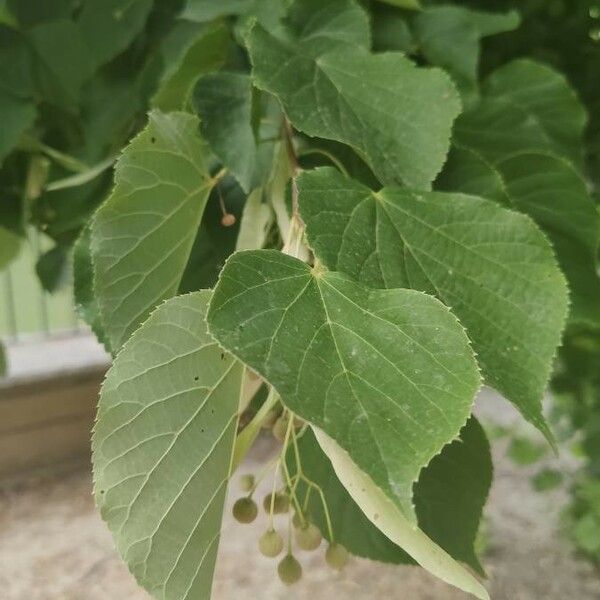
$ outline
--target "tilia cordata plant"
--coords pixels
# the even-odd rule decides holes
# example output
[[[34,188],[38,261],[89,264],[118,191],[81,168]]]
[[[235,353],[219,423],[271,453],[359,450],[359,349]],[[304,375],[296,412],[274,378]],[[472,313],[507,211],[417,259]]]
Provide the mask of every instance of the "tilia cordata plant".
[[[449,5],[421,8],[415,0],[359,2],[355,0],[189,0],[179,18],[195,35],[159,80],[146,125],[117,158],[113,190],[85,225],[75,246],[76,295],[81,311],[115,359],[102,388],[93,440],[95,498],[121,555],[141,586],[160,600],[209,600],[227,491],[239,493],[238,466],[264,427],[272,428],[281,450],[262,475],[243,477],[244,496],[233,499],[235,519],[250,524],[263,509],[269,514],[269,528],[256,532],[257,549],[274,560],[282,581],[290,585],[302,576],[302,552],[324,547],[324,561],[337,570],[353,555],[395,564],[414,563],[478,598],[488,598],[474,543],[493,475],[489,443],[472,410],[482,384],[493,387],[554,445],[553,435],[542,414],[542,401],[565,326],[599,322],[600,288],[597,272],[599,218],[586,178],[582,137],[587,115],[563,76],[543,64],[526,59],[508,62],[480,81],[478,66],[481,38],[519,27],[519,15],[487,13]],[[255,491],[261,477],[274,484],[271,495],[258,498]],[[289,512],[291,530],[276,528],[274,514]]]

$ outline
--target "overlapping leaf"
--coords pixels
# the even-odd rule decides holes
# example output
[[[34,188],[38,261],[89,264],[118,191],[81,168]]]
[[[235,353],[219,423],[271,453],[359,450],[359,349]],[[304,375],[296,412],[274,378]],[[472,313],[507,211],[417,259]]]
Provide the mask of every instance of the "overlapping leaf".
[[[230,37],[227,29],[223,24],[207,27],[195,25],[191,30],[188,23],[183,22],[171,32],[171,36],[165,41],[165,56],[168,67],[164,75],[157,91],[153,98],[153,104],[163,111],[188,109],[194,85],[203,74],[216,70],[222,66],[226,59],[229,48]]]
[[[348,453],[320,429],[315,429],[315,435],[321,447],[330,460],[336,475],[356,503],[371,522],[391,540],[407,551],[418,564],[440,579],[473,595],[481,600],[489,600],[489,595],[481,583],[466,569],[435,543],[419,528],[411,523],[388,496],[374,483],[370,476],[359,468]]]
[[[246,193],[257,184],[257,144],[251,122],[252,108],[252,86],[250,77],[244,73],[222,72],[203,76],[194,90],[194,107],[202,122],[202,133],[214,152],[236,177]]]
[[[157,305],[177,292],[213,182],[208,172],[206,147],[198,132],[198,119],[182,113],[163,114],[156,111],[150,114],[148,126],[127,148],[117,163],[115,178],[116,186],[111,196],[95,215],[92,227],[92,252],[95,271],[94,289],[99,301],[101,317],[111,348],[116,351]]]
[[[222,272],[211,303],[208,318],[210,331],[221,345],[261,375],[275,387],[285,405],[305,419],[323,429],[351,454],[353,459],[403,510],[406,518],[412,518],[412,487],[421,470],[460,430],[468,416],[480,382],[476,364],[464,331],[453,315],[440,302],[425,294],[410,290],[368,290],[343,275],[310,268],[305,263],[276,251],[260,250],[235,253]]]
[[[437,185],[439,189],[462,191],[487,195],[531,215],[550,237],[570,286],[572,303],[571,319],[576,322],[600,322],[600,279],[596,272],[600,217],[579,170],[582,159],[582,135],[586,122],[585,111],[564,78],[548,67],[528,60],[521,60],[509,64],[492,75],[483,86],[484,97],[481,103],[465,113],[456,122],[455,145]]]
[[[205,314],[211,292],[203,291],[173,299],[160,306],[126,344],[111,368],[103,385],[93,440],[93,459],[96,502],[114,537],[119,552],[140,584],[155,597],[164,600],[189,600],[209,598],[219,538],[224,503],[235,436],[243,367],[219,348],[206,331]]]
[[[450,72],[458,83],[469,88],[474,85],[478,74],[480,40],[485,37],[514,29],[519,25],[519,14],[513,11],[506,14],[482,12],[459,6],[449,5],[431,7],[421,13],[415,18],[413,26],[420,50],[430,63],[444,68]]]
[[[403,183],[419,188],[427,188],[441,168],[447,153],[452,122],[459,112],[460,104],[455,88],[446,74],[435,69],[419,69],[400,53],[373,54],[368,51],[370,43],[367,17],[361,8],[351,0],[335,0],[327,3],[312,0],[295,2],[288,16],[289,31],[286,36],[276,37],[257,24],[251,31],[247,42],[253,66],[253,78],[257,86],[276,95],[296,128],[309,135],[327,138],[348,144],[361,154],[378,177],[385,183]]]
[[[378,288],[408,287],[433,293],[454,311],[468,331],[487,381],[501,392],[520,409],[524,416],[551,438],[541,412],[541,401],[549,376],[553,357],[560,339],[567,311],[567,289],[549,243],[529,218],[482,199],[456,194],[422,193],[400,188],[385,188],[377,193],[329,168],[303,174],[299,179],[301,213],[306,223],[308,240],[316,255],[328,268],[341,271],[366,284]]]
[[[414,488],[415,509],[420,528],[455,559],[466,563],[481,573],[482,569],[474,549],[475,542],[483,508],[491,485],[492,465],[489,445],[483,429],[473,417],[463,429],[459,439],[445,446],[440,455],[436,456],[422,472]],[[322,488],[326,498],[336,539],[355,555],[390,563],[404,563],[411,562],[407,554],[379,531],[363,513],[337,478],[329,460],[320,447],[311,431],[307,431],[299,441],[298,446],[303,472]],[[327,538],[328,533],[321,501],[317,495],[311,495],[307,512]],[[290,469],[293,473],[296,467],[294,453],[290,450],[287,455]],[[301,498],[303,486],[299,487]]]

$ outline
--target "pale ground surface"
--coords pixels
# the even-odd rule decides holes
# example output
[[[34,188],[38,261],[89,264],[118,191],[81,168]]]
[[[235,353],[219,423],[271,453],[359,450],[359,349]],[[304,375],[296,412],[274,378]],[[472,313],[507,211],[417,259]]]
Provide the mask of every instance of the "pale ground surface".
[[[90,477],[84,468],[67,475],[50,479],[35,479],[3,491],[0,496],[0,599],[5,600],[148,600],[148,596],[137,588],[133,579],[116,556],[109,533],[95,511],[90,493]],[[496,442],[494,451],[496,471],[495,481],[487,511],[490,543],[485,561],[490,577],[489,587],[493,600],[600,600],[600,576],[588,564],[575,558],[570,547],[557,530],[558,512],[565,499],[563,490],[539,495],[533,492],[528,479],[529,472],[515,466],[505,458],[505,442]],[[284,588],[275,575],[276,562],[262,557],[255,551],[257,539],[264,529],[264,520],[249,527],[234,523],[227,510],[212,600],[329,600],[333,598],[359,600],[378,598],[386,600],[466,600],[468,596],[435,580],[420,569],[409,567],[388,567],[357,559],[341,574],[335,574],[323,566],[322,550],[299,556],[306,572],[303,581],[294,588]],[[270,443],[264,440],[245,469],[251,469],[270,452]]]

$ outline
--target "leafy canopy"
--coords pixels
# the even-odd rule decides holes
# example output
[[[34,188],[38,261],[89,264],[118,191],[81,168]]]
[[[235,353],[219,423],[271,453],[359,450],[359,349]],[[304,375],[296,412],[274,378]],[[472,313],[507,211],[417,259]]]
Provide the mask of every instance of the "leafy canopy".
[[[244,0],[130,1],[10,0],[0,3],[0,191],[0,266],[5,266],[17,255],[27,228],[36,227],[55,243],[36,268],[47,288],[57,286],[72,266],[79,312],[115,358],[101,393],[93,443],[96,500],[125,561],[142,586],[160,600],[209,599],[226,492],[232,473],[264,426],[283,442],[275,463],[281,483],[276,502],[291,506],[299,540],[309,531],[329,544],[328,560],[339,567],[347,552],[386,562],[419,564],[443,580],[485,600],[488,594],[473,573],[485,574],[475,543],[492,476],[489,442],[471,412],[482,381],[494,387],[552,442],[541,404],[566,327],[566,339],[552,383],[573,406],[595,406],[590,390],[597,390],[596,331],[600,326],[599,217],[592,165],[595,154],[586,142],[587,111],[562,73],[529,57],[506,61],[507,51],[489,53],[494,41],[522,39],[517,12],[487,12],[480,3],[452,4],[411,0]],[[245,479],[246,496],[235,504],[234,516],[247,523],[255,516],[255,480]],[[597,421],[572,409],[591,457],[597,445]],[[589,548],[595,530],[588,508],[576,509],[578,540]],[[593,505],[594,474],[581,487],[583,507]],[[278,550],[280,532],[269,532],[267,554]]]

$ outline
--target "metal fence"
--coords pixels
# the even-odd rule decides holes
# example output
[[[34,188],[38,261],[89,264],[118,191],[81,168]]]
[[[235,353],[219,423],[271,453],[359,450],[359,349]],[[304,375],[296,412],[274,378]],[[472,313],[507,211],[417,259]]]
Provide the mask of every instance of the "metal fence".
[[[23,244],[19,256],[6,268],[0,274],[0,338],[6,341],[13,342],[32,336],[39,335],[46,337],[66,333],[78,332],[83,329],[73,305],[72,294],[72,284],[70,279],[57,291],[51,294],[43,290],[35,271],[35,265],[39,257],[52,246],[50,241],[41,234],[32,230]]]

